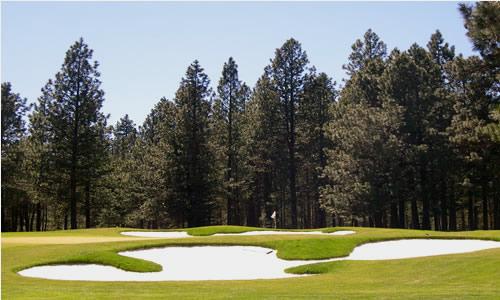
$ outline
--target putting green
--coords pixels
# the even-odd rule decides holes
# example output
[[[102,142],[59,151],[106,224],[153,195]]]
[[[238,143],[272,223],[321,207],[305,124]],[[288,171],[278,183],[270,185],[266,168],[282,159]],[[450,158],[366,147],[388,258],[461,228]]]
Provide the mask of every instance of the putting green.
[[[130,271],[142,272],[159,270],[159,266],[151,262],[116,255],[118,251],[173,245],[181,246],[198,245],[246,245],[261,246],[276,249],[279,257],[287,259],[318,259],[348,255],[356,245],[375,241],[408,238],[456,238],[500,240],[500,231],[481,231],[446,233],[426,231],[361,228],[327,228],[325,232],[340,230],[355,230],[357,234],[342,236],[307,235],[203,236],[186,239],[163,239],[126,237],[119,233],[128,229],[102,229],[32,233],[12,233],[2,234],[2,298],[7,299],[117,299],[150,299],[157,298],[214,299],[231,298],[244,299],[283,298],[363,298],[440,299],[445,298],[496,299],[500,293],[500,248],[463,254],[384,261],[339,261],[298,267],[292,271],[299,273],[322,273],[317,276],[270,280],[176,282],[92,282],[47,280],[22,277],[15,272],[34,265],[71,263],[94,263],[108,265]],[[189,228],[188,233],[195,235],[204,235],[208,232],[240,232],[254,230],[256,228],[224,227]]]

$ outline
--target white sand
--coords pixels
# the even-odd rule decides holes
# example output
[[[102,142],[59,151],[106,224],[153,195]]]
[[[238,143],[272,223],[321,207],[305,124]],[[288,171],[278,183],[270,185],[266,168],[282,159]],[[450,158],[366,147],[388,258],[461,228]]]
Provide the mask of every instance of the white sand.
[[[175,231],[169,232],[164,232],[144,231],[131,231],[129,232],[121,232],[122,235],[140,237],[144,237],[165,238],[182,238],[193,237],[186,232],[182,231],[173,232]]]
[[[24,276],[50,279],[69,280],[104,281],[154,281],[177,280],[181,281],[190,280],[224,280],[265,279],[294,277],[298,275],[284,273],[284,269],[295,266],[310,263],[306,261],[288,261],[277,258],[276,251],[267,248],[247,246],[199,246],[195,247],[174,247],[122,252],[118,254],[122,255],[147,260],[160,264],[163,268],[162,272],[141,273],[124,271],[113,267],[98,265],[67,265],[34,267],[18,272]]]
[[[348,257],[325,260],[307,261],[288,261],[277,258],[276,251],[267,248],[247,246],[207,246],[185,247],[172,247],[122,252],[118,254],[122,255],[147,260],[160,264],[163,268],[162,272],[141,273],[124,271],[113,267],[98,265],[63,265],[34,267],[20,271],[19,274],[23,276],[49,279],[70,280],[105,281],[162,281],[209,280],[228,280],[265,279],[295,277],[302,275],[289,274],[285,273],[284,269],[295,266],[319,262],[345,260],[383,260],[469,252],[500,247],[500,242],[476,240],[419,240],[404,240],[380,242],[362,245],[356,248]]]
[[[211,236],[246,236],[269,235],[332,235],[345,235],[354,234],[354,231],[347,230],[341,231],[337,231],[330,233],[325,233],[318,231],[279,231],[264,231],[251,231],[240,233],[218,233]],[[184,231],[172,232],[166,232],[138,231],[132,231],[130,232],[121,232],[122,235],[141,237],[168,238],[182,238],[193,237]]]
[[[337,231],[330,233],[327,234],[331,235],[348,235],[356,233],[354,232],[356,231],[346,230],[339,230],[341,231]]]
[[[345,259],[352,260],[383,260],[409,258],[450,254],[454,254],[471,252],[488,249],[500,247],[500,242],[479,240],[466,240],[422,239],[410,239],[408,240],[400,240],[380,242],[366,244],[356,247],[350,255]]]

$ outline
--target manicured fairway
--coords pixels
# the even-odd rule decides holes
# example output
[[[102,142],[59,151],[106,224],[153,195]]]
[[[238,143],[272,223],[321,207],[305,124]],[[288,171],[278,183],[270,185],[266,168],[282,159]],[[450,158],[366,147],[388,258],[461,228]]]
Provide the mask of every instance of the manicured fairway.
[[[129,229],[116,228],[35,233],[2,233],[2,299],[142,299],[165,298],[192,299],[212,299],[233,298],[240,299],[325,298],[346,299],[361,298],[392,299],[441,299],[445,298],[466,299],[498,299],[500,295],[500,248],[471,253],[389,261],[341,261],[297,267],[289,271],[300,273],[321,273],[320,275],[298,278],[267,280],[235,281],[157,282],[92,282],[47,280],[22,277],[15,272],[34,265],[69,263],[96,263],[109,265],[131,271],[157,271],[161,267],[153,263],[116,255],[119,251],[169,245],[252,245],[278,249],[278,257],[290,259],[316,259],[348,255],[356,245],[372,241],[407,238],[476,238],[500,241],[500,231],[482,231],[447,233],[423,231],[361,228],[329,228],[324,231],[345,230],[355,230],[357,234],[344,236],[299,235],[243,236],[206,236],[218,232],[240,232],[257,229],[244,227],[214,226],[187,230],[190,234],[203,236],[186,239],[169,239],[126,237],[118,233]]]

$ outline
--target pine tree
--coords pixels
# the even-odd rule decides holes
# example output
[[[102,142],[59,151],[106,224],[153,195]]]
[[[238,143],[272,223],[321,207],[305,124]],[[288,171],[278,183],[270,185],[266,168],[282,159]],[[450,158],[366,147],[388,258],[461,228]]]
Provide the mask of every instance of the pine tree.
[[[55,191],[58,187],[52,167],[51,154],[52,145],[50,144],[51,136],[50,126],[48,118],[51,99],[43,96],[48,94],[47,90],[53,86],[50,80],[42,90],[42,96],[38,98],[38,103],[35,104],[33,112],[29,116],[30,123],[29,132],[30,133],[26,144],[26,148],[28,152],[26,159],[29,166],[29,170],[31,182],[31,189],[32,197],[36,204],[37,217],[36,224],[36,230],[39,231],[42,229],[42,210],[46,212],[49,203],[55,205]],[[43,227],[46,227],[47,219],[46,214],[43,221]]]
[[[31,106],[26,105],[27,99],[20,96],[12,91],[12,86],[8,81],[1,84],[1,153],[2,163],[1,170],[2,184],[1,192],[2,196],[1,213],[3,230],[17,230],[17,219],[20,207],[19,206],[20,196],[25,192],[19,181],[23,177],[20,172],[23,161],[24,154],[20,143],[24,136],[26,131],[24,119],[24,116]],[[10,218],[11,224],[7,224],[8,217],[7,211],[10,207]],[[22,220],[20,228],[22,229]]]
[[[320,206],[319,197],[321,188],[324,184],[324,180],[321,179],[321,172],[326,166],[326,156],[325,149],[331,147],[330,143],[326,135],[325,127],[332,119],[329,106],[333,105],[337,93],[334,87],[335,83],[324,73],[316,74],[314,71],[306,76],[304,86],[304,95],[300,107],[298,118],[298,137],[299,151],[301,155],[301,170],[303,185],[302,190],[305,197],[303,207],[304,222],[307,227],[321,228],[326,226],[326,216],[324,211]]]
[[[483,205],[483,227],[488,230],[488,203],[490,182],[494,182],[493,167],[498,146],[482,128],[493,122],[490,118],[490,112],[496,101],[493,95],[489,93],[493,78],[486,73],[482,72],[485,63],[478,57],[463,58],[459,55],[449,67],[450,83],[453,92],[454,106],[454,115],[449,129],[450,139],[455,150],[462,163],[461,178],[461,183],[467,198],[468,224],[469,229],[474,229],[478,227],[475,199],[475,195],[481,190]]]
[[[350,55],[348,64],[343,66],[350,76],[340,94],[340,102],[346,103],[343,105],[360,104],[363,109],[370,108],[381,108],[385,101],[383,93],[382,76],[386,67],[386,46],[376,33],[369,29],[364,36],[363,41],[358,39],[352,46],[353,51]],[[405,227],[405,211],[406,201],[405,197],[402,197],[394,201],[391,205],[391,226],[400,227]],[[400,53],[396,49],[392,53]]]
[[[439,104],[439,90],[442,86],[442,80],[439,67],[432,59],[431,55],[424,49],[415,44],[406,52],[400,53],[394,52],[390,59],[383,78],[384,94],[387,100],[403,108],[404,120],[403,132],[408,153],[406,164],[406,170],[409,180],[408,187],[419,188],[410,192],[410,193],[419,197],[422,202],[422,228],[431,229],[431,209],[433,205],[429,196],[433,194],[432,176],[433,168],[432,164],[433,158],[435,136],[439,133],[438,127],[442,117],[438,108]],[[412,222],[412,227],[420,228],[417,200],[414,196],[411,200]]]
[[[455,231],[456,227],[456,205],[454,196],[450,195],[452,190],[451,186],[455,185],[454,175],[452,167],[455,163],[456,158],[451,153],[451,146],[448,139],[447,128],[450,124],[453,112],[449,82],[449,76],[446,67],[454,58],[455,54],[455,47],[445,42],[441,33],[438,29],[431,37],[427,45],[427,49],[435,64],[439,66],[441,78],[440,86],[436,91],[437,99],[433,109],[439,117],[434,125],[435,134],[433,134],[430,142],[433,146],[430,153],[432,170],[430,183],[432,188],[430,196],[434,205],[434,230],[447,230],[449,224]]]
[[[297,191],[296,186],[297,182],[296,141],[297,130],[296,125],[296,113],[303,91],[304,74],[306,65],[308,64],[308,60],[306,52],[302,50],[300,43],[293,39],[288,39],[283,46],[275,51],[275,57],[272,61],[272,76],[275,87],[281,101],[286,131],[288,156],[287,168],[289,185],[289,204],[291,208],[291,224],[292,228],[297,228]]]
[[[189,227],[210,224],[212,211],[214,182],[213,162],[214,156],[209,145],[210,132],[209,127],[211,108],[210,97],[212,92],[209,86],[209,80],[196,59],[188,68],[175,97],[175,103],[177,110],[176,127],[176,143],[174,147],[176,169],[175,173],[178,183],[175,187],[175,194],[179,202],[184,203],[186,214],[186,220]]]
[[[349,60],[348,64],[343,66],[349,76],[352,76],[359,71],[365,68],[369,62],[375,60],[380,59],[384,59],[387,53],[387,48],[385,43],[381,41],[378,35],[369,28],[364,35],[363,42],[358,38],[352,46],[351,45],[352,52],[349,56]]]
[[[476,63],[474,69],[490,77],[484,80],[489,83],[489,87],[483,86],[477,87],[480,89],[487,89],[487,93],[492,96],[496,105],[489,105],[489,112],[490,118],[482,118],[487,124],[478,129],[488,134],[494,143],[495,137],[494,132],[500,132],[498,121],[494,116],[498,107],[498,100],[500,89],[500,51],[498,45],[500,30],[500,6],[498,2],[481,2],[474,5],[460,4],[460,10],[464,19],[464,26],[467,30],[467,35],[473,43],[474,47],[479,53],[483,61],[480,65]],[[487,228],[487,212],[488,208],[487,201],[488,197],[493,197],[493,225],[495,229],[500,229],[500,198],[496,189],[487,188],[490,185],[499,186],[498,175],[496,179],[487,183],[483,182],[483,228]],[[498,155],[493,155],[490,160],[492,166],[498,163]],[[478,90],[477,93],[484,93],[484,90]],[[491,154],[498,153],[495,149]],[[483,179],[490,176],[484,175]],[[493,174],[498,174],[498,172],[493,172]],[[481,67],[480,71],[476,69]],[[499,147],[497,142],[496,147]]]
[[[286,163],[286,156],[283,151],[286,147],[286,135],[281,107],[280,98],[272,82],[270,67],[266,67],[263,74],[257,82],[250,100],[247,105],[244,132],[246,142],[245,149],[246,157],[245,164],[249,170],[246,182],[249,198],[247,209],[247,225],[252,226],[272,226],[270,217],[273,211],[277,211],[277,226],[284,227],[286,216],[286,200],[283,192],[287,186]]]
[[[402,195],[393,189],[398,186],[400,171],[399,160],[402,155],[402,144],[400,139],[401,111],[396,105],[388,104],[381,108],[347,102],[340,102],[332,107],[333,120],[326,126],[326,132],[333,145],[332,149],[327,151],[327,164],[323,171],[327,184],[321,191],[321,205],[329,212],[337,216],[337,224],[342,225],[342,219],[356,227],[360,219],[367,225],[379,227],[387,226],[385,214],[392,202]],[[369,222],[365,219],[369,215]]]
[[[69,206],[71,229],[77,228],[77,208],[78,200],[77,187],[81,184],[85,184],[92,173],[90,169],[98,166],[85,163],[92,160],[93,148],[97,142],[95,138],[99,131],[100,125],[106,118],[100,111],[104,98],[104,93],[100,88],[98,65],[97,61],[91,62],[93,51],[80,39],[72,45],[66,53],[65,59],[60,71],[56,75],[51,88],[45,88],[43,97],[52,98],[49,114],[49,120],[52,133],[52,141],[56,163],[56,167],[60,173],[66,174],[69,178]]]
[[[138,134],[135,123],[130,119],[128,115],[124,115],[111,129],[112,138],[109,142],[110,144],[109,157],[110,155],[108,166],[109,171],[103,178],[103,188],[101,192],[106,200],[103,204],[97,216],[97,222],[102,226],[137,226],[137,224],[126,221],[128,215],[131,211],[133,206],[133,188],[135,185],[134,179],[132,175],[134,171],[135,161],[133,158],[133,153],[135,149]]]
[[[498,46],[500,31],[500,3],[496,2],[480,2],[474,5],[460,4],[459,9],[464,19],[464,26],[467,30],[467,35],[473,43],[475,49],[479,51],[480,54],[488,66],[494,70],[496,76],[498,76],[498,71],[500,63],[500,50]]]
[[[445,68],[446,64],[452,61],[455,56],[455,47],[448,44],[444,42],[444,38],[439,30],[435,30],[437,31],[433,34],[432,33],[430,40],[427,45],[427,48],[435,63],[439,65],[444,82],[447,77],[446,70]]]
[[[242,193],[241,188],[243,177],[243,169],[241,153],[243,145],[242,134],[242,125],[245,109],[245,104],[249,96],[249,90],[247,86],[239,80],[237,65],[231,56],[226,64],[224,64],[222,74],[217,89],[218,94],[214,104],[214,134],[216,138],[217,147],[221,153],[221,168],[225,170],[222,181],[223,189],[223,194],[226,201],[227,224],[242,225],[242,210],[241,203]]]

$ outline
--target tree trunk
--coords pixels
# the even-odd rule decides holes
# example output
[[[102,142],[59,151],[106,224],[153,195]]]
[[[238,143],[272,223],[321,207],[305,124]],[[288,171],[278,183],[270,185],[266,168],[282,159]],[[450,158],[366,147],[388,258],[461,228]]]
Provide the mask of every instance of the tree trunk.
[[[21,207],[19,207],[18,216],[19,226],[19,230],[17,230],[21,232],[24,231],[24,221],[25,221],[23,212],[23,208]]]
[[[474,208],[473,193],[472,188],[469,188],[468,193],[468,226],[469,230],[474,230],[476,229],[474,221]]]
[[[406,228],[406,222],[405,224],[406,215],[405,217],[406,213],[405,201],[402,198],[399,202],[398,208],[399,210],[399,228]]]
[[[382,212],[378,211],[376,213],[375,211],[374,217],[375,227],[376,227],[380,228],[383,227],[383,220],[382,222],[383,217]]]
[[[69,214],[65,213],[64,218],[64,230],[67,230],[68,228],[68,215]]]
[[[43,229],[41,230],[45,231],[47,230],[48,220],[48,206],[46,205],[44,205],[44,212],[43,225]]]
[[[397,203],[393,202],[392,204],[391,202],[391,211],[390,224],[391,228],[396,228],[400,227],[399,222],[398,212],[398,208]]]
[[[465,206],[464,204],[461,208],[461,217],[462,223],[461,230],[467,230],[468,226],[467,228],[466,219],[465,212],[466,208],[465,210]]]
[[[493,214],[494,228],[495,230],[499,230],[500,228],[500,199],[497,193],[497,195],[494,196],[493,203]]]
[[[29,225],[29,231],[33,231],[35,222],[36,211],[34,208],[31,213]]]
[[[289,102],[285,104],[287,113],[286,118],[288,135],[287,139],[288,143],[289,161],[288,170],[290,199],[291,213],[291,224],[292,228],[297,228],[297,203],[296,180],[296,165],[295,144],[296,140],[295,123],[295,98],[292,91],[289,97],[288,101]]]
[[[445,181],[444,178],[441,182],[440,189],[440,204],[441,216],[441,230],[446,231],[448,230],[448,224],[447,209],[448,211],[447,204],[447,186]]]
[[[315,206],[315,220],[314,227],[317,228],[321,228],[326,227],[326,215],[325,211],[321,208],[319,202],[317,202]]]
[[[425,171],[425,166],[421,166],[421,185],[422,207],[423,216],[422,221],[422,229],[426,230],[430,230],[431,229],[430,218],[430,203],[427,186],[427,175]]]
[[[415,180],[413,172],[409,174],[408,186],[413,188],[413,193],[410,195],[411,199],[411,219],[412,223],[411,224],[412,229],[420,229],[419,215],[417,202],[416,195],[418,191],[417,191],[415,187],[416,185],[416,180]]]
[[[415,198],[416,197],[412,197],[411,204],[412,223],[412,228],[415,229],[420,229],[419,217],[418,210],[417,202]]]
[[[457,229],[456,207],[455,191],[454,187],[454,183],[452,182],[450,186],[449,197],[449,230],[454,231],[458,230]]]
[[[434,223],[434,230],[439,231],[437,230],[441,230],[440,217],[437,211],[438,210],[434,210],[434,219],[433,217]]]
[[[91,182],[87,181],[85,187],[85,224],[86,228],[90,228],[91,226],[91,205],[90,200],[91,196],[90,189],[90,183]]]
[[[488,193],[487,182],[483,181],[482,192],[482,197],[483,213],[482,211],[483,219],[483,230],[487,230],[489,229],[488,216]]]
[[[41,204],[39,201],[36,205],[36,231],[41,231],[42,223],[42,209]]]
[[[297,206],[296,183],[296,174],[295,155],[295,151],[293,146],[290,155],[289,177],[290,193],[291,216],[291,225],[293,229],[297,228]]]
[[[71,169],[70,182],[70,217],[71,229],[77,229],[77,203],[76,184],[77,186],[76,179],[76,162],[75,160],[74,164]]]
[[[1,206],[0,204],[1,214],[1,227],[3,232],[5,231],[9,231],[9,228],[7,227],[6,214],[6,207],[3,203]]]

